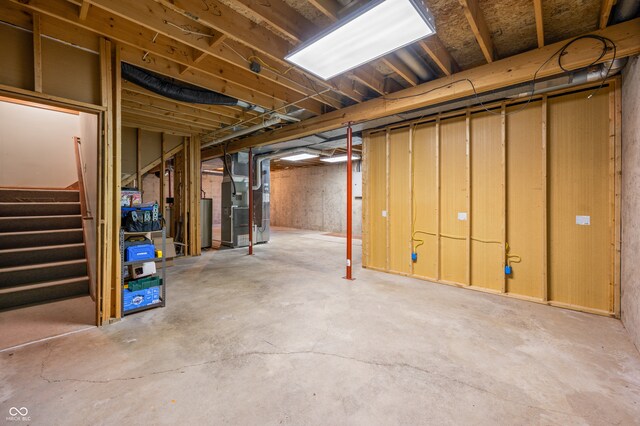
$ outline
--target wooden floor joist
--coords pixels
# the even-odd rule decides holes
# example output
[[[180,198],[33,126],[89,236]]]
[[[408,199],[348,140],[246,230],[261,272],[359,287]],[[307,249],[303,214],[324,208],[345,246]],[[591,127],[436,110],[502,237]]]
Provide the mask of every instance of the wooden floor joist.
[[[384,97],[374,99],[270,131],[234,142],[229,145],[229,152],[235,152],[252,147],[285,141],[335,129],[345,126],[347,122],[359,123],[473,95],[473,89],[467,80],[472,81],[478,94],[530,81],[535,73],[566,41],[562,41],[531,51],[500,60],[400,91]],[[607,37],[617,44],[617,58],[640,54],[640,18],[590,33]],[[571,49],[563,60],[563,65],[569,69],[581,68],[590,64],[601,53],[601,45],[596,42],[581,45],[579,49]],[[538,79],[563,74],[556,61],[550,61],[538,73]],[[610,60],[613,55],[610,51],[599,62]],[[206,157],[212,156],[210,151]]]

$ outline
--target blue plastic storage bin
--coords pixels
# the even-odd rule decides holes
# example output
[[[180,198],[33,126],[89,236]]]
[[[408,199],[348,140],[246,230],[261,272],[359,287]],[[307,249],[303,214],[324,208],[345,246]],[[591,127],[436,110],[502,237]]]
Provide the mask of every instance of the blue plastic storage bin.
[[[136,291],[130,291],[127,289],[123,289],[123,310],[125,312],[154,304],[160,302],[160,291],[161,287],[158,286]]]
[[[129,262],[133,261],[137,261],[151,259],[155,258],[155,246],[152,244],[142,244],[140,245],[136,245],[125,248],[125,261]]]

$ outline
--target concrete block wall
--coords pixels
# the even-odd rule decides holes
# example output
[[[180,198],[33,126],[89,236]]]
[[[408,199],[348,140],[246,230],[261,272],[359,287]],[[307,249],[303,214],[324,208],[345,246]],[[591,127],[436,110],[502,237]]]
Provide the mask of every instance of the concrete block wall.
[[[346,163],[325,166],[305,167],[295,167],[271,172],[271,225],[278,226],[341,233],[346,233]],[[362,233],[362,199],[353,197],[353,233],[359,237]],[[354,186],[361,186],[361,175],[358,161],[353,164],[354,176]]]
[[[640,264],[639,260],[640,246],[640,64],[639,57],[631,58],[623,73],[622,96],[622,218],[621,275],[621,316],[624,324],[636,346],[640,350]]]

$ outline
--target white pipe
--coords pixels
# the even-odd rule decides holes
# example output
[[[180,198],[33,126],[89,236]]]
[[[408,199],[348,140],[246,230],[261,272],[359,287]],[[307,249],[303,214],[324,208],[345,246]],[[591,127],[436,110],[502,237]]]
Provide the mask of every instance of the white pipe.
[[[224,142],[228,140],[232,139],[252,133],[270,126],[281,123],[282,119],[278,116],[266,120],[261,123],[245,129],[240,130],[219,138],[213,140],[209,142],[205,143],[201,145],[201,149],[212,145],[216,145]]]

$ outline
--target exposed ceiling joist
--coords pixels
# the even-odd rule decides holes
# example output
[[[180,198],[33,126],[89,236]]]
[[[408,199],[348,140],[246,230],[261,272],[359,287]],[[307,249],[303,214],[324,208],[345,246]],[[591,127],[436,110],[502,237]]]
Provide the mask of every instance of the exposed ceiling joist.
[[[207,73],[219,82],[218,86],[236,87],[234,94],[226,92],[231,96],[266,107],[274,103],[273,98],[279,99],[284,105],[315,94],[314,90],[308,89],[302,93],[280,83],[274,84],[246,69],[221,61],[215,61],[209,57],[205,59],[200,56],[201,40],[185,45],[154,30],[159,28],[140,27],[140,25],[121,17],[115,17],[108,12],[96,7],[85,21],[80,21],[74,10],[74,6],[62,0],[32,0],[26,6],[30,9],[99,34],[149,53],[153,53],[180,65],[178,75],[173,76],[181,79],[187,70],[197,70]],[[318,114],[323,113],[322,100],[316,97],[300,102],[301,107]],[[191,36],[183,34],[184,39]],[[11,0],[18,4],[22,4],[16,0]],[[259,95],[254,97],[251,92]],[[137,65],[146,66],[138,62]],[[209,41],[204,42],[209,46]],[[141,57],[146,56],[141,52]],[[221,37],[215,37],[216,41]]]
[[[533,0],[534,10],[535,16],[536,28],[538,47],[543,47],[545,43],[544,32],[543,18],[542,9],[542,0]]]
[[[478,0],[459,0],[472,31],[473,32],[485,58],[489,63],[493,62],[496,58],[495,50],[491,36],[483,14],[479,6]]]
[[[459,66],[437,36],[434,35],[419,41],[418,45],[435,63],[442,72],[446,75],[451,75],[459,70]]]
[[[229,38],[254,49],[264,56],[268,56],[286,66],[290,65],[283,59],[292,48],[291,44],[265,28],[257,25],[249,19],[243,16],[229,7],[214,0],[155,0],[165,8],[185,17],[198,25],[202,25],[224,34]],[[346,96],[351,97],[352,93],[348,91],[342,93]],[[108,3],[112,0],[95,0]],[[356,100],[363,95],[355,94]],[[324,82],[318,81],[323,86]],[[338,80],[344,78],[338,76]]]
[[[489,91],[530,81],[534,73],[563,45],[567,43],[566,40],[537,49],[422,84],[385,97],[378,98],[323,115],[285,126],[281,128],[234,142],[229,147],[229,151],[238,151],[250,147],[276,143],[336,129],[345,126],[347,122],[359,123],[473,95],[473,89],[466,80],[472,80],[478,93]],[[593,33],[611,39],[617,46],[617,58],[640,54],[640,17]],[[575,69],[587,66],[600,55],[602,46],[596,42],[571,51],[563,60],[563,64],[566,68]],[[564,73],[556,61],[550,61],[538,73],[538,79]],[[601,62],[611,59],[613,52],[609,52],[600,59]]]
[[[599,28],[602,29],[606,28],[613,7],[617,0],[602,0],[601,9],[599,19]]]

